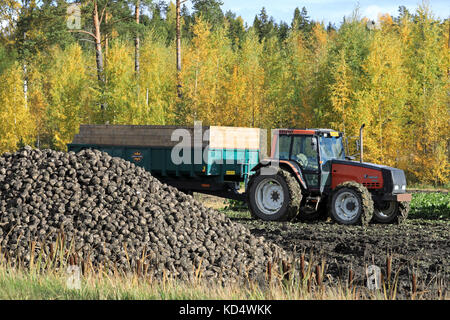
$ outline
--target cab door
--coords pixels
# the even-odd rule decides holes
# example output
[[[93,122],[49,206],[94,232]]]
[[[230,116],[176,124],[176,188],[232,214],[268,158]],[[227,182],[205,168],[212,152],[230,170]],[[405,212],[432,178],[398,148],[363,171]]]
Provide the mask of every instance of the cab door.
[[[337,134],[324,134],[319,136],[320,157],[321,173],[321,177],[320,188],[321,192],[331,187],[332,167],[332,160],[337,159],[345,160],[345,154],[341,136]]]
[[[290,160],[295,161],[300,166],[303,175],[306,181],[307,186],[309,190],[319,190],[320,186],[320,172],[318,152],[317,145],[317,137],[310,135],[294,135],[293,138],[291,151],[290,156]]]

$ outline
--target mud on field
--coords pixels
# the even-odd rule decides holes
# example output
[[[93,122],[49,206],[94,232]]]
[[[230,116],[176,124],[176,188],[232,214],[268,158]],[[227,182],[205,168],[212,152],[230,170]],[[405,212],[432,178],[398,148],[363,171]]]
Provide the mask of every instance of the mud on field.
[[[444,221],[410,220],[402,225],[390,225],[372,224],[365,229],[360,226],[345,226],[329,221],[283,223],[279,222],[266,222],[249,218],[233,218],[233,220],[247,226],[255,236],[263,236],[298,256],[305,253],[308,260],[312,251],[314,258],[314,264],[319,264],[322,258],[326,260],[325,274],[335,282],[347,283],[350,268],[355,272],[354,283],[362,286],[366,285],[365,271],[367,266],[374,264],[380,267],[383,275],[386,275],[386,260],[388,255],[392,255],[392,280],[398,272],[398,297],[406,297],[410,295],[412,288],[412,274],[416,275],[418,292],[424,292],[424,297],[434,297],[439,294],[439,290],[444,296],[449,293],[450,275],[450,222]]]

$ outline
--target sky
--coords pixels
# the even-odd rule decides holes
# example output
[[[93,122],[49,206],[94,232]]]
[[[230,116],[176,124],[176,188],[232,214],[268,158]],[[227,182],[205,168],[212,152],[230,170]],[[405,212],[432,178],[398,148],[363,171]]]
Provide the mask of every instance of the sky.
[[[410,12],[414,12],[418,6],[423,1],[419,0],[388,1],[390,0],[369,1],[365,0],[312,0],[308,1],[292,0],[222,0],[223,4],[222,9],[225,12],[230,10],[240,16],[250,25],[252,25],[255,15],[259,13],[262,7],[265,7],[269,16],[273,16],[276,22],[284,21],[288,23],[292,22],[293,13],[296,7],[302,8],[305,5],[309,15],[313,20],[326,23],[330,22],[339,26],[344,16],[349,16],[359,3],[360,12],[363,17],[367,17],[373,20],[377,19],[379,13],[388,13],[394,16],[398,16],[398,7],[404,5]],[[429,0],[428,2],[435,16],[444,19],[450,17],[450,0]]]

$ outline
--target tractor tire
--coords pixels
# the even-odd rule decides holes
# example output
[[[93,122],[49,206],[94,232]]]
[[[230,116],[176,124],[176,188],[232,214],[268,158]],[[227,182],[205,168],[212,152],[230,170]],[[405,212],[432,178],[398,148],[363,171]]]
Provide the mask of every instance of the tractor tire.
[[[340,224],[350,225],[361,224],[359,225],[367,226],[373,217],[374,209],[374,204],[372,197],[367,188],[363,186],[363,185],[353,181],[347,181],[337,186],[329,198],[329,212],[332,219]]]
[[[410,207],[410,202],[400,202],[392,201],[390,202],[386,202],[381,208],[375,204],[374,211],[373,221],[378,223],[385,224],[400,224],[404,223],[408,216],[409,211]]]
[[[260,169],[253,175],[249,182],[248,187],[247,200],[252,217],[261,219],[267,221],[291,221],[297,216],[302,198],[301,189],[299,184],[293,175],[287,171],[279,168],[276,174],[268,175],[261,175]]]

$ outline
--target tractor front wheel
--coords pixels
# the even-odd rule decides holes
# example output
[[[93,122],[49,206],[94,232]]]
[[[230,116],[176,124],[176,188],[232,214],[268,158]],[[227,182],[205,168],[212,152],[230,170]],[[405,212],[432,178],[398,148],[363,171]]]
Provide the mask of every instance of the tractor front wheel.
[[[336,187],[330,198],[329,207],[329,211],[332,219],[339,223],[349,225],[360,224],[365,226],[369,223],[373,216],[374,206],[372,198],[367,188],[361,184],[351,181],[345,182]]]
[[[374,210],[374,214],[373,218],[375,222],[386,224],[395,223],[400,224],[404,222],[407,218],[409,211],[410,206],[408,202],[386,201],[384,202],[375,204]]]

